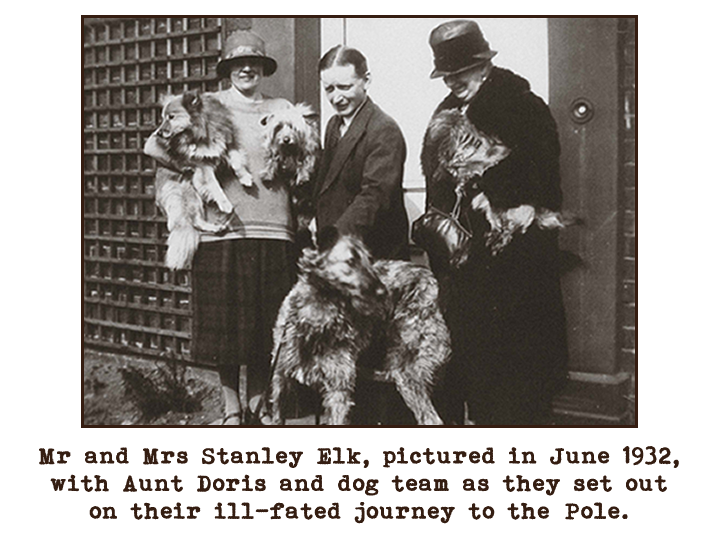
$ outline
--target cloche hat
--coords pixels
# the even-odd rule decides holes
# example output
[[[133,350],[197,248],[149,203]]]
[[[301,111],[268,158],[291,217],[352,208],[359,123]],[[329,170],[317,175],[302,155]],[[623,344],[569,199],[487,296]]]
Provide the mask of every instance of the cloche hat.
[[[270,76],[277,70],[277,62],[272,58],[266,55],[265,48],[265,44],[262,38],[255,34],[249,31],[236,31],[227,38],[227,42],[224,48],[225,52],[221,60],[217,65],[217,74],[219,78],[229,77],[231,66],[236,60],[245,59],[251,59],[258,60],[263,64],[264,70],[264,76]]]
[[[490,49],[490,45],[484,37],[477,23],[469,20],[453,20],[440,25],[431,32],[429,42],[434,54],[434,69],[429,78],[438,78],[461,72],[486,62],[493,58],[498,53]]]

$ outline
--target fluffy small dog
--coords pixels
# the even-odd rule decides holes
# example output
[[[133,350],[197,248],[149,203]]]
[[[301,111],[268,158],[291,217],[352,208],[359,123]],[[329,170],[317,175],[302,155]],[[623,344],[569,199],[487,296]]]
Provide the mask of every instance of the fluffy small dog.
[[[263,118],[261,122],[266,128],[265,148],[267,153],[267,166],[261,175],[263,180],[270,181],[280,178],[285,179],[295,185],[301,186],[309,181],[315,169],[318,154],[320,147],[320,140],[317,126],[315,122],[315,114],[309,106],[304,104],[298,104],[289,108],[279,110]]]
[[[510,155],[511,150],[499,140],[478,130],[463,113],[457,110],[447,110],[436,114],[429,124],[424,141],[424,151],[422,157],[422,166],[428,181],[451,180],[456,189],[466,193],[466,185],[477,177],[482,177],[487,170],[499,163]],[[499,209],[492,206],[487,196],[482,192],[472,199],[471,206],[474,210],[483,212],[492,229],[486,236],[486,243],[493,255],[497,255],[509,244],[516,233],[525,233],[531,225],[535,224],[542,229],[557,229],[572,224],[575,220],[554,211],[526,204],[506,209]]]
[[[313,185],[311,180],[316,169],[320,148],[320,137],[315,113],[308,105],[300,104],[278,111],[263,118],[261,122],[266,127],[265,142],[265,149],[267,157],[267,167],[260,173],[263,181],[283,180],[288,183],[292,199],[292,204],[295,213],[298,234],[309,234],[309,241],[297,240],[302,244],[310,242],[309,224],[315,213],[313,201]]]
[[[435,174],[448,173],[457,188],[463,189],[472,178],[482,175],[490,168],[499,163],[510,154],[511,150],[500,141],[476,129],[463,113],[457,110],[448,110],[436,114],[429,124],[424,140],[423,169],[428,179],[436,178]]]
[[[271,416],[273,423],[280,423],[282,397],[291,379],[319,390],[330,425],[348,424],[358,370],[368,367],[368,375],[376,380],[395,383],[398,391],[421,425],[443,424],[431,401],[431,388],[439,371],[451,358],[449,331],[438,308],[438,284],[428,269],[407,262],[381,261],[374,263],[364,245],[358,239],[346,236],[340,238],[332,228],[319,234],[320,250],[306,249],[299,263],[300,275],[299,280],[282,304],[275,327],[271,387]]]
[[[195,171],[192,180],[194,186],[204,201],[216,203],[220,210],[226,213],[233,212],[233,206],[224,193],[215,175],[215,168],[223,163],[228,163],[242,184],[249,187],[254,183],[247,166],[246,154],[242,150],[228,110],[218,99],[207,94],[201,95],[194,92],[187,92],[180,96],[168,96],[165,100],[162,113],[163,120],[156,132],[165,145],[168,155],[180,168],[193,167]]]
[[[200,231],[219,233],[224,226],[210,223],[205,218],[203,202],[214,202],[229,219],[234,207],[223,191],[214,171],[219,166],[229,166],[246,187],[253,184],[246,162],[246,155],[241,149],[227,109],[219,100],[209,95],[200,95],[194,92],[187,92],[180,96],[167,96],[164,100],[162,115],[163,121],[156,131],[158,142],[177,169],[191,169],[191,179],[172,180],[158,181],[157,202],[167,216],[169,229],[168,248],[165,264],[172,269],[184,269],[189,268],[199,243]]]

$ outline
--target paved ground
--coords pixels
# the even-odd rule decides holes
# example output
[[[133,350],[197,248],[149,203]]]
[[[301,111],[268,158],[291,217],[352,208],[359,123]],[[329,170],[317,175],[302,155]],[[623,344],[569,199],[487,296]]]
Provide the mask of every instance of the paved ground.
[[[150,417],[143,415],[135,400],[127,391],[122,373],[129,367],[145,372],[151,379],[161,365],[156,361],[91,351],[86,351],[83,361],[83,424],[88,426],[125,425],[221,425],[223,418],[223,407],[218,373],[200,368],[187,368],[185,379],[188,392],[194,403],[184,408],[172,409]],[[286,426],[314,426],[316,422],[316,402],[309,399],[300,394],[302,412],[295,411],[294,416],[287,419]],[[606,424],[601,421],[582,416],[577,418],[555,414],[542,425],[579,425]],[[623,422],[613,425],[633,425],[635,419],[631,416]]]

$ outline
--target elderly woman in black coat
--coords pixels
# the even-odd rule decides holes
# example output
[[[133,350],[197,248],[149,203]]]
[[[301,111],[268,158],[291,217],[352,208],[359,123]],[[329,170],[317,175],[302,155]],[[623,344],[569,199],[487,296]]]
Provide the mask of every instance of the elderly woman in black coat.
[[[445,421],[462,424],[464,403],[468,405],[470,419],[477,424],[522,425],[540,422],[548,414],[552,397],[565,379],[567,356],[565,317],[560,286],[557,231],[561,198],[559,162],[560,149],[556,125],[546,104],[531,91],[529,82],[509,70],[492,65],[494,54],[476,22],[461,20],[444,23],[433,30],[430,37],[436,67],[430,78],[442,78],[451,92],[435,111],[434,120],[443,111],[455,110],[454,117],[461,112],[482,139],[505,149],[501,161],[468,178],[460,190],[460,222],[473,233],[463,262],[449,266],[429,250],[431,264],[442,284],[444,310],[453,341],[454,357],[441,398]],[[438,154],[442,140],[431,140],[429,127],[421,157],[427,184],[427,206],[451,213],[459,196],[455,181]],[[554,225],[542,225],[539,215],[552,215]],[[496,242],[496,225],[504,230]]]

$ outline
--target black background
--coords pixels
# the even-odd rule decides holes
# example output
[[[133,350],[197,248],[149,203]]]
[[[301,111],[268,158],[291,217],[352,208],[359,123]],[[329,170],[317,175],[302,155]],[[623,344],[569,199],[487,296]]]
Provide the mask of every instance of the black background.
[[[4,517],[26,521],[12,529],[12,534],[91,535],[211,535],[234,534],[261,535],[392,535],[515,535],[526,534],[577,535],[664,535],[715,534],[711,520],[715,464],[713,460],[711,434],[579,433],[499,433],[474,430],[467,432],[274,432],[262,433],[235,430],[216,433],[143,433],[36,433],[7,436],[19,440],[7,446],[6,467],[13,476]],[[461,465],[426,464],[424,454],[420,464],[395,465],[385,469],[383,451],[397,451],[403,446],[406,460],[412,451],[481,451],[492,446],[494,465],[471,464],[466,456]],[[398,506],[456,506],[447,525],[436,519],[412,520],[410,511],[405,520],[369,520],[357,525],[354,518],[361,501],[366,506],[394,506]],[[298,466],[254,464],[201,465],[203,448],[259,452],[260,461],[266,459],[262,447],[270,447],[273,461],[277,451],[304,451]],[[268,509],[276,502],[297,506],[329,506],[338,501],[341,519],[305,520],[301,510],[298,520],[270,520],[272,513],[255,513],[255,509]],[[158,508],[178,503],[202,507],[195,520],[135,520],[130,506],[147,502]],[[264,478],[268,484],[266,492],[197,492],[198,474],[216,478]],[[558,447],[573,451],[609,452],[609,464],[579,465],[553,465],[548,461]],[[318,448],[346,447],[361,452],[359,460],[369,459],[369,467],[345,465],[318,466]],[[646,452],[642,465],[625,465],[625,446],[669,448],[671,461],[679,460],[679,465],[644,464],[653,458]],[[139,478],[182,478],[183,492],[122,492],[129,474],[139,491]],[[536,478],[561,480],[553,497],[543,492],[507,492],[503,479],[520,475],[532,482]],[[403,479],[448,479],[450,492],[396,492],[392,480],[397,475]],[[188,464],[143,465],[144,448],[188,453]],[[343,474],[355,478],[379,480],[377,495],[368,496],[363,492],[340,492],[337,485]],[[85,464],[85,452],[116,451],[126,446],[130,465]],[[280,492],[279,478],[312,480],[322,475],[323,492]],[[573,492],[573,479],[611,478],[611,492]],[[236,502],[239,516],[245,514],[240,502],[250,502],[254,519],[215,520],[217,502],[224,503],[224,515],[230,515],[226,502]],[[40,448],[71,451],[66,465],[40,465]],[[79,482],[85,475],[106,478],[109,492],[85,492]],[[537,465],[508,465],[510,448],[534,452]],[[510,520],[509,505],[526,503],[535,509],[535,520]],[[80,492],[54,492],[50,478],[65,478],[74,473]],[[463,478],[490,479],[488,492],[463,492]],[[90,515],[91,506],[114,506],[117,518],[113,520],[94,520]],[[493,506],[496,515],[490,520],[472,520],[468,506]],[[593,519],[584,519],[579,513],[568,521],[566,502],[593,508]],[[625,491],[626,479],[652,479],[652,491]],[[615,504],[622,515],[616,520],[608,518],[608,509]],[[543,520],[536,515],[539,506],[549,507],[549,517]],[[660,475],[666,480],[664,492],[659,492],[654,481]],[[601,502],[604,520],[597,520],[596,502]]]

